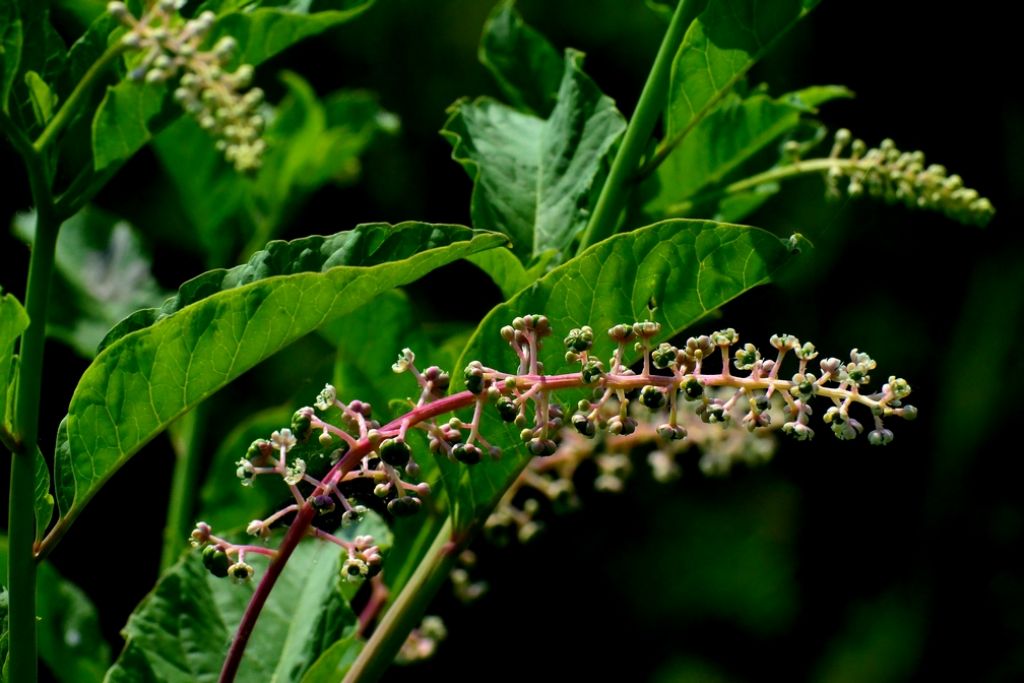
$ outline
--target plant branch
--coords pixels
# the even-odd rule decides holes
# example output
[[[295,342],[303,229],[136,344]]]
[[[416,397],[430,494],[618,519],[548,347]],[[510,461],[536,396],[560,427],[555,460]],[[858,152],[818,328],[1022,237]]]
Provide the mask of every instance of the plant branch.
[[[872,166],[870,162],[845,158],[830,158],[826,157],[796,162],[773,168],[711,191],[699,194],[685,201],[670,205],[665,212],[666,216],[685,215],[696,206],[708,201],[716,200],[727,196],[741,193],[767,183],[788,179],[800,176],[825,172],[835,167],[845,171],[866,170]]]
[[[49,178],[42,159],[24,135],[5,114],[0,114],[0,126],[24,161],[36,210],[36,230],[31,252],[25,299],[29,323],[20,340],[14,409],[14,426],[15,448],[12,455],[9,508],[9,673],[10,680],[31,683],[37,679],[37,655],[35,605],[36,578],[34,557],[35,523],[34,507],[35,469],[39,422],[39,412],[48,300],[60,220],[54,209]]]
[[[108,66],[125,51],[125,47],[122,43],[118,42],[110,46],[106,50],[89,68],[62,105],[33,144],[36,151],[41,152],[54,142],[59,133],[74,117],[80,108],[81,103],[101,77]]]
[[[686,30],[696,13],[694,6],[701,4],[692,0],[680,0],[660,47],[636,108],[627,128],[590,220],[582,236],[578,252],[614,234],[618,220],[623,208],[627,188],[634,180],[635,174],[666,100],[672,63]]]

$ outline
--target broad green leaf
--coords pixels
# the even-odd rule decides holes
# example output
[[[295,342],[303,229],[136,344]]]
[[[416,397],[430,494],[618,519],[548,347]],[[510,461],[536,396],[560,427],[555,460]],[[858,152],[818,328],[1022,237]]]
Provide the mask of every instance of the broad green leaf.
[[[541,313],[549,317],[553,331],[540,356],[549,374],[572,371],[564,361],[564,348],[559,341],[571,328],[589,324],[596,332],[595,355],[607,360],[614,346],[603,333],[614,324],[647,319],[651,299],[657,303],[653,318],[663,325],[661,339],[667,339],[752,287],[765,283],[790,257],[790,244],[765,231],[742,226],[679,219],[666,221],[607,239],[545,275],[533,286],[493,309],[483,320],[464,351],[457,367],[464,367],[473,359],[500,371],[512,367],[512,352],[501,340],[499,329],[518,315]],[[447,489],[453,492],[455,529],[466,529],[478,516],[487,512],[528,459],[516,431],[502,422],[493,409],[488,409],[482,431],[488,440],[506,449],[501,461],[486,461],[472,467],[440,458]],[[460,375],[453,375],[453,391],[462,383]]]
[[[292,211],[314,190],[328,183],[342,185],[353,181],[360,172],[359,157],[380,134],[394,132],[398,119],[382,109],[371,94],[360,91],[337,91],[320,100],[307,82],[291,72],[282,76],[289,94],[274,110],[264,136],[269,145],[259,172],[252,178],[235,173],[212,144],[211,137],[190,118],[184,116],[154,138],[154,147],[175,188],[178,198],[211,262],[222,263],[240,250],[243,242],[262,244],[277,235]]]
[[[342,680],[358,656],[365,643],[357,634],[353,633],[341,638],[327,649],[313,664],[306,672],[302,678],[300,683],[337,683]]]
[[[188,282],[161,308],[138,312],[114,328],[104,341],[102,350],[84,374],[72,396],[63,436],[58,438],[56,492],[65,526],[74,518],[107,478],[168,424],[251,367],[334,318],[357,308],[390,288],[416,280],[437,267],[505,241],[501,235],[483,234],[460,226],[407,223],[396,226],[369,224],[327,237],[315,236],[289,242],[275,242],[251,258],[248,264],[228,270],[211,271]]]
[[[15,343],[28,325],[30,319],[19,301],[11,294],[0,295],[0,433],[7,434],[12,434],[10,410],[13,410],[13,405],[8,405],[9,390],[13,381],[12,369]]]
[[[749,70],[773,45],[788,30],[821,0],[707,0],[706,7],[689,28],[674,59],[671,71],[666,122],[666,139],[671,142],[705,116],[746,74]]]
[[[203,566],[199,551],[192,551],[163,575],[153,592],[135,609],[122,633],[128,642],[107,676],[106,683],[212,683],[216,681],[230,640],[253,591],[252,585],[234,585],[230,580],[213,577]],[[352,628],[356,619],[343,596],[339,572],[342,550],[332,543],[311,541],[301,543],[289,561],[256,624],[236,681],[257,683],[298,681],[311,662]],[[260,575],[266,568],[266,557],[249,555],[246,559]]]
[[[90,683],[102,681],[104,673],[111,661],[110,648],[102,636],[96,607],[84,592],[62,576],[48,562],[42,562],[37,571],[37,596],[36,611],[38,618],[37,634],[39,654],[56,679],[62,683]],[[0,584],[7,584],[8,551],[7,536],[0,536]],[[6,603],[0,609],[6,614]],[[0,653],[0,662],[5,658]]]
[[[484,26],[478,53],[479,61],[491,72],[508,101],[518,109],[543,117],[547,117],[555,106],[563,72],[563,59],[545,37],[526,24],[515,9],[513,0],[503,0],[492,11]]]
[[[474,182],[470,211],[475,228],[502,231],[511,237],[515,254],[525,261],[550,249],[563,251],[585,227],[608,155],[625,128],[625,121],[610,99],[581,71],[582,54],[568,49],[557,104],[546,120],[519,111],[488,98],[456,102],[441,133],[453,145],[452,157],[463,166]]]
[[[536,281],[547,269],[550,263],[557,257],[558,253],[554,250],[549,250],[539,255],[530,267],[526,268],[518,258],[508,249],[494,249],[471,256],[467,260],[483,270],[494,282],[499,288],[506,299],[511,297],[520,290]]]
[[[232,36],[239,45],[238,62],[256,66],[298,41],[353,19],[372,5],[373,0],[294,0],[267,7],[253,6],[231,6],[217,19],[207,43],[214,44],[221,36]],[[148,142],[152,134],[171,122],[181,114],[181,109],[169,97],[174,85],[138,83],[124,80],[108,88],[93,121],[93,152],[96,171],[125,160]]]
[[[69,345],[87,359],[95,356],[99,343],[115,324],[139,309],[158,305],[168,296],[151,274],[151,257],[144,248],[134,228],[128,223],[93,207],[88,207],[63,223],[57,243],[55,258],[56,274],[51,295],[47,333]],[[14,229],[18,236],[30,243],[34,238],[35,213],[26,213],[16,217]]]
[[[832,99],[852,96],[847,89],[834,86],[820,86],[774,98],[762,93],[743,98],[731,93],[721,105],[703,119],[669,155],[649,180],[642,185],[639,193],[643,200],[642,220],[680,214],[687,215],[717,213],[720,209],[718,195],[710,200],[710,208],[693,201],[704,193],[711,193],[757,155],[796,130],[805,115],[816,113],[815,107]],[[766,189],[747,197],[756,209],[757,200],[770,196]],[[726,207],[732,217],[737,217],[737,205]],[[681,206],[690,206],[684,212]]]

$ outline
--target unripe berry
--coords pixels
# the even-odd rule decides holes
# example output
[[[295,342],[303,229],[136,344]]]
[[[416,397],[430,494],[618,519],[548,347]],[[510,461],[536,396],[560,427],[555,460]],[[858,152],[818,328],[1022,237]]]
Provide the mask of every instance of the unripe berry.
[[[409,462],[411,453],[411,449],[405,441],[397,438],[392,438],[384,440],[380,445],[379,453],[382,460],[386,463],[394,467],[405,467]]]
[[[642,388],[639,396],[641,403],[651,410],[656,410],[664,406],[666,401],[664,392],[656,386],[648,385]]]
[[[217,546],[206,546],[202,553],[202,560],[205,567],[215,576],[222,578],[228,576],[229,560],[225,552]]]
[[[502,396],[497,400],[496,405],[497,410],[503,421],[508,422],[514,421],[519,411],[513,399],[506,396]]]

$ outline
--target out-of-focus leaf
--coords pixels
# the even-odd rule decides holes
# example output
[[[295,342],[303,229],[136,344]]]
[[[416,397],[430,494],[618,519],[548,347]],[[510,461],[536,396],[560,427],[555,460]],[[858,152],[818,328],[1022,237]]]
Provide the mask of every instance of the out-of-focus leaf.
[[[62,68],[66,58],[66,47],[50,22],[49,4],[35,0],[5,0],[0,8],[0,106],[27,135],[33,136],[43,127],[35,107],[52,107],[52,99],[44,95],[48,91],[52,94],[55,78]]]
[[[269,146],[259,172],[252,178],[235,173],[213,145],[210,136],[188,117],[181,118],[154,138],[154,147],[180,198],[180,202],[211,262],[222,263],[240,249],[239,240],[261,245],[278,234],[290,214],[308,195],[327,183],[342,185],[353,181],[360,172],[359,156],[382,134],[393,133],[399,124],[396,117],[381,108],[372,94],[362,91],[337,91],[319,99],[309,84],[295,73],[284,73],[282,79],[289,93],[272,112],[264,136]]]
[[[474,182],[471,204],[472,221],[476,228],[502,231],[511,237],[515,254],[525,261],[550,249],[564,251],[586,225],[608,154],[627,125],[613,104],[582,71],[582,54],[568,49],[556,105],[547,120],[523,113],[488,98],[456,102],[441,133],[453,145],[452,157],[464,167]]]
[[[96,607],[82,590],[62,577],[49,563],[43,562],[37,570],[37,598],[36,609],[38,618],[37,639],[40,657],[60,683],[90,683],[102,681],[105,672],[111,661],[110,647],[103,638]],[[7,536],[0,536],[0,584],[7,584],[8,553]],[[0,608],[6,622],[6,590],[4,588]],[[0,661],[4,661],[3,647],[0,643]],[[6,623],[3,631],[2,639],[6,638]]]
[[[343,637],[328,648],[313,664],[306,672],[300,683],[336,683],[342,680],[354,662],[365,643],[354,633]]]
[[[507,369],[512,352],[500,341],[500,328],[517,316],[541,312],[550,319],[553,336],[540,355],[547,373],[557,373],[565,367],[564,349],[556,340],[573,328],[589,324],[596,332],[593,354],[600,358],[610,357],[612,344],[602,332],[617,323],[647,319],[649,301],[657,302],[654,319],[663,324],[661,338],[666,339],[752,287],[768,282],[776,271],[790,259],[790,244],[767,232],[753,228],[703,221],[669,220],[607,239],[553,270],[507,302],[496,307],[484,318],[456,366],[463,367],[475,359],[494,369]],[[472,467],[439,458],[446,486],[453,499],[455,529],[465,529],[479,515],[488,511],[528,459],[517,430],[509,427],[491,409],[484,412],[486,438],[506,450],[501,460]],[[465,382],[457,374],[452,381],[454,391]]]
[[[57,101],[57,97],[48,84],[34,71],[27,71],[24,78],[30,103],[37,126],[44,126],[52,118]]]
[[[168,296],[151,274],[151,259],[132,225],[93,207],[88,207],[63,223],[58,239],[55,258],[56,274],[51,295],[47,333],[71,346],[81,355],[88,358],[95,356],[98,346],[108,331],[120,321],[139,309],[157,306]],[[30,243],[34,238],[35,213],[28,213],[17,216],[14,228],[19,237]]]

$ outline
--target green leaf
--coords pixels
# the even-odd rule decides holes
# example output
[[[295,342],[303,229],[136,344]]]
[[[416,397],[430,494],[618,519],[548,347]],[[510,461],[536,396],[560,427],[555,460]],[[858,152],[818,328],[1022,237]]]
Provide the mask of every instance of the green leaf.
[[[774,99],[762,92],[743,99],[733,93],[690,132],[657,169],[656,174],[641,186],[640,196],[645,197],[641,221],[679,213],[694,215],[695,209],[691,200],[720,186],[757,155],[797,129],[806,114],[816,113],[815,107],[832,99],[853,96],[846,88],[827,86],[798,91]],[[742,207],[745,212],[753,209],[772,193],[766,188],[747,197],[750,204]],[[697,206],[696,211],[704,215],[718,213],[722,208],[716,204],[721,197],[715,197],[710,207]],[[740,218],[740,207],[735,203],[725,209],[733,218]],[[681,212],[680,205],[691,207]]]
[[[533,283],[543,274],[559,254],[554,250],[549,250],[539,255],[528,269],[521,262],[510,250],[502,248],[474,254],[466,259],[486,273],[500,289],[505,299],[509,298],[523,288]]]
[[[34,71],[27,71],[24,78],[36,123],[40,127],[45,126],[52,116],[57,102],[57,97],[46,82]]]
[[[226,12],[218,17],[207,42],[212,45],[222,36],[232,36],[239,46],[238,62],[256,66],[298,41],[355,18],[373,4],[373,0],[295,0],[270,7],[235,6],[231,3],[210,3],[217,9],[219,4],[226,4]],[[169,97],[174,85],[140,83],[124,80],[108,88],[93,121],[93,149],[95,170],[100,170],[125,160],[148,142],[152,134],[168,124],[181,114],[181,109]]]
[[[603,359],[610,357],[613,345],[603,333],[614,324],[647,319],[649,300],[657,302],[654,319],[663,324],[661,339],[667,339],[752,287],[768,282],[776,271],[791,257],[788,243],[763,230],[741,226],[680,219],[665,221],[602,241],[551,272],[507,302],[495,307],[483,320],[461,356],[457,367],[464,367],[474,359],[491,368],[504,369],[510,366],[512,353],[500,339],[500,328],[521,314],[542,313],[550,319],[554,333],[540,355],[548,374],[574,370],[566,365],[560,337],[574,327],[589,325],[596,331],[594,354]],[[453,493],[455,529],[464,530],[479,516],[487,513],[528,459],[516,430],[504,424],[491,408],[484,412],[485,425],[480,431],[506,451],[498,462],[484,462],[472,468],[440,458],[447,489]],[[462,384],[460,375],[453,376],[453,385]]]
[[[153,592],[135,609],[122,633],[128,642],[107,676],[107,683],[187,683],[216,681],[229,643],[254,589],[214,577],[204,568],[198,551],[190,553],[163,575]],[[236,681],[257,683],[298,681],[312,660],[351,629],[357,619],[343,598],[339,576],[341,549],[328,542],[307,541],[298,546],[280,577],[254,629]],[[249,555],[246,559],[259,573],[266,569],[265,557]]]
[[[484,26],[478,53],[479,61],[490,71],[508,101],[518,109],[543,117],[547,117],[555,106],[564,68],[562,58],[551,44],[538,32],[526,24],[515,9],[513,0],[503,0],[492,11]]]
[[[30,319],[19,301],[11,294],[0,295],[0,432],[10,447],[8,436],[13,434],[12,423],[12,416],[9,411],[13,411],[13,404],[8,406],[7,401],[13,387],[13,378],[12,370],[15,343],[28,325]]]
[[[471,253],[503,243],[501,235],[483,234],[459,226],[407,223],[396,226],[370,224],[327,237],[315,236],[289,242],[275,242],[251,258],[248,264],[228,270],[210,271],[188,282],[162,308],[139,311],[110,331],[97,357],[85,371],[72,397],[62,436],[58,436],[56,490],[63,525],[69,524],[104,482],[137,451],[175,419],[250,368],[321,325],[360,306],[390,288],[418,279],[433,269]]]
[[[18,13],[18,9],[14,2],[2,2],[0,6],[0,108],[7,112],[9,96],[17,75],[23,38],[22,22]]]
[[[372,95],[361,91],[337,91],[320,100],[306,81],[291,72],[281,75],[289,93],[275,110],[264,136],[269,146],[255,179],[235,173],[215,148],[209,135],[190,118],[184,116],[154,138],[154,147],[177,192],[179,202],[197,232],[197,238],[213,263],[223,263],[241,248],[240,240],[261,245],[278,234],[295,207],[317,189],[329,183],[341,185],[352,182],[360,172],[359,156],[382,134],[394,132],[398,119],[381,108]]]
[[[33,458],[34,462],[34,504],[35,526],[35,542],[40,542],[43,538],[52,518],[55,500],[50,491],[50,472],[44,457],[38,448],[34,448]]]
[[[88,207],[63,223],[57,242],[55,260],[56,274],[50,300],[47,334],[66,343],[87,359],[95,356],[99,344],[110,329],[125,317],[141,308],[159,305],[167,295],[151,274],[151,257],[143,247],[136,230],[130,224],[94,207]],[[14,232],[29,244],[34,239],[35,213],[25,213],[15,217]]]
[[[452,157],[463,166],[474,182],[471,211],[474,227],[504,232],[512,238],[514,251],[523,261],[551,249],[563,251],[585,227],[608,155],[625,128],[625,121],[614,105],[581,70],[582,54],[567,49],[557,104],[547,120],[518,111],[488,98],[456,102],[441,133],[453,145]]]
[[[301,679],[301,683],[336,683],[342,680],[358,656],[365,642],[355,634],[350,634],[342,638],[329,647],[313,664]]]
[[[52,90],[48,83],[53,83],[56,76],[63,67],[66,57],[66,49],[62,39],[50,23],[48,3],[35,0],[6,0],[0,10],[0,102],[16,124],[31,137],[42,126],[34,110],[37,105],[34,99],[43,89]],[[27,76],[31,71],[35,76]]]
[[[111,654],[109,646],[103,638],[96,607],[83,591],[62,576],[48,563],[40,564],[37,573],[37,600],[36,607],[38,619],[37,633],[39,654],[56,679],[62,683],[89,683],[102,681],[105,671],[110,664]],[[6,536],[0,536],[0,584],[7,584],[8,548]],[[0,609],[6,622],[6,602]],[[0,662],[5,657],[0,652]]]
[[[670,79],[666,125],[666,140],[673,141],[703,118],[746,74],[749,70],[774,44],[787,31],[821,0],[707,0],[706,7],[689,28],[674,59]]]

